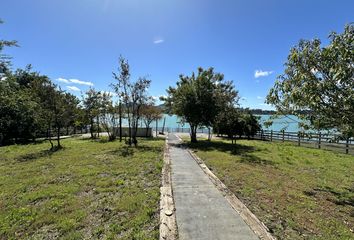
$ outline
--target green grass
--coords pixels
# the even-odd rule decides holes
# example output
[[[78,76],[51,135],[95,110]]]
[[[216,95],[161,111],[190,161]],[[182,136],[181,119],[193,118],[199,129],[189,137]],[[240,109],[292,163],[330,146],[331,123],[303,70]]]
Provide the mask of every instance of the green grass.
[[[61,141],[65,149],[54,152],[47,151],[49,144],[45,143],[26,145],[15,145],[0,148],[0,239],[102,239],[157,239],[159,235],[159,209],[160,183],[164,140],[140,140],[138,148],[128,147],[123,143],[116,142],[100,142],[75,138]]]
[[[204,160],[211,169],[250,209],[269,228],[273,235],[281,239],[354,239],[354,157],[349,155],[341,154],[328,151],[294,146],[286,143],[275,143],[252,140],[238,140],[236,145],[232,145],[230,141],[222,140],[214,140],[210,142],[203,140],[195,144],[188,144],[189,147],[195,150],[197,155]]]

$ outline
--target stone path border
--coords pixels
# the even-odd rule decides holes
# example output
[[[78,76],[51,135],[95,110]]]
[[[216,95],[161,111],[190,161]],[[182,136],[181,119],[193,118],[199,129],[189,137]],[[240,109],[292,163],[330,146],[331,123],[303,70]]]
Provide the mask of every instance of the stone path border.
[[[188,151],[192,157],[197,162],[200,167],[204,172],[211,180],[218,190],[222,192],[223,195],[230,204],[234,210],[238,213],[245,222],[252,230],[261,240],[276,240],[276,238],[271,235],[268,228],[247,208],[222,182],[218,177],[216,177],[206,165],[202,159],[201,159],[189,149],[187,148]],[[174,135],[181,141],[183,141],[178,135]]]
[[[160,188],[161,197],[160,198],[160,236],[159,240],[178,240],[178,235],[176,219],[176,214],[174,202],[172,189],[171,172],[171,165],[169,153],[169,149],[168,140],[166,136],[164,151],[163,165],[162,172],[162,185]]]

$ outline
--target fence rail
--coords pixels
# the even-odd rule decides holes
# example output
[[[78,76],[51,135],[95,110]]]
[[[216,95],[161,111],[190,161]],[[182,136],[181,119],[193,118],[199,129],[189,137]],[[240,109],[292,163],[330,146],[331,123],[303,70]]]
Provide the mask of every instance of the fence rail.
[[[289,142],[293,142],[300,146],[312,147],[320,149],[325,149],[338,151],[342,152],[354,154],[354,138],[344,138],[338,134],[330,134],[318,132],[319,133],[294,132],[277,131],[269,130],[262,130],[257,132],[255,138],[261,139],[261,140]]]
[[[318,132],[319,133],[293,132],[280,131],[266,130],[260,130],[254,137],[255,139],[271,141],[292,142],[299,146],[310,147],[314,148],[331,150],[354,155],[354,138],[344,139],[341,135],[337,134],[330,134]],[[190,128],[181,128],[183,127],[175,128],[165,127],[164,129],[158,126],[157,131],[160,132],[164,131],[166,133],[171,132],[186,133],[190,133]],[[203,133],[208,134],[209,130],[208,128],[201,128],[197,130],[197,133]],[[152,131],[156,131],[155,127]]]

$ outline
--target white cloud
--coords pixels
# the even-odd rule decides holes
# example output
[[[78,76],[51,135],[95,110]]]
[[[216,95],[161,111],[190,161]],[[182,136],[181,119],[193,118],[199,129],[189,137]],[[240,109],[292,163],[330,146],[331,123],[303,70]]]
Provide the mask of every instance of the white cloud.
[[[152,42],[155,44],[160,44],[164,42],[164,39],[160,38],[155,40]]]
[[[260,100],[264,98],[260,96],[257,96],[257,100],[258,99]]]
[[[91,82],[86,81],[82,81],[78,79],[69,79],[70,82],[73,83],[83,85],[92,86],[95,85]]]
[[[256,70],[254,76],[255,78],[264,77],[268,76],[274,72],[272,71],[268,71]]]
[[[78,87],[74,86],[66,86],[68,90],[69,89],[71,91],[81,91]]]
[[[94,86],[95,85],[91,82],[87,81],[82,81],[78,79],[69,79],[61,78],[62,77],[56,79],[58,82],[67,83],[67,84],[70,83],[84,85],[90,86]]]
[[[58,82],[69,83],[69,80],[62,78],[58,78],[56,79]]]

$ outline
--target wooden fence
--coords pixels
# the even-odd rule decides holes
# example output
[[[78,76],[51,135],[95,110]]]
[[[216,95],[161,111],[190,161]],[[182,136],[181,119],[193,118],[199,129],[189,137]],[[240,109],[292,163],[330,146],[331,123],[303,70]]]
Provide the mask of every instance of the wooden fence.
[[[253,137],[256,139],[270,141],[274,141],[289,142],[293,143],[299,146],[309,147],[321,149],[331,150],[354,155],[354,138],[344,139],[341,135],[337,134],[330,134],[318,132],[319,133],[293,132],[280,131],[266,130],[262,130],[257,132],[256,136]],[[190,128],[173,128],[165,127],[164,130],[165,133],[171,132],[188,133],[190,132]],[[197,133],[203,133],[208,134],[208,128],[201,128],[197,130]],[[159,126],[158,130],[160,133],[163,129]],[[153,128],[153,131],[156,131],[156,128]]]
[[[330,134],[318,132],[319,133],[294,132],[277,131],[269,130],[262,130],[257,132],[256,138],[262,140],[274,141],[291,142],[295,143],[299,146],[312,147],[320,149],[324,149],[333,150],[341,152],[348,154],[354,154],[354,138],[344,138],[338,134]]]

